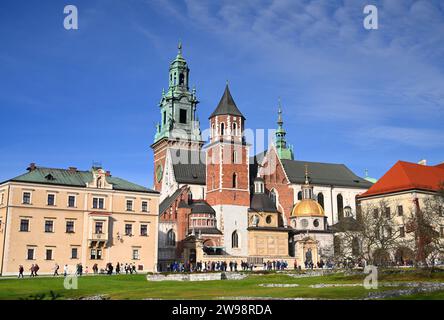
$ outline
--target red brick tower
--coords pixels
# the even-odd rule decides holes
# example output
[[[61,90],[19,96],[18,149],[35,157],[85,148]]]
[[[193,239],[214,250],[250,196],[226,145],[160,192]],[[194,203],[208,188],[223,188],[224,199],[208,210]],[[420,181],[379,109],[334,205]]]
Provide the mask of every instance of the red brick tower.
[[[245,118],[237,107],[232,97],[227,84],[223,95],[216,109],[209,118],[211,131],[210,142],[206,147],[206,160],[207,166],[206,170],[207,200],[210,205],[226,205],[249,206],[250,201],[249,186],[249,147],[246,143],[243,135]]]

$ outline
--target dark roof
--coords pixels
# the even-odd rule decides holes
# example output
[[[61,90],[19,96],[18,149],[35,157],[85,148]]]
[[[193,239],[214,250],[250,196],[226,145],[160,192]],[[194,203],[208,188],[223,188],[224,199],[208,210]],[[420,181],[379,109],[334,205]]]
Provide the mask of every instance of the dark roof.
[[[237,107],[231,94],[229,89],[228,84],[227,84],[223,95],[217,107],[213,113],[211,114],[209,118],[211,118],[218,115],[230,115],[239,116],[245,119],[245,118]]]
[[[163,214],[166,209],[170,207],[173,203],[187,186],[183,186],[183,187],[178,189],[170,196],[166,198],[160,203],[159,208],[159,215]]]
[[[250,204],[250,208],[256,210],[256,211],[273,212],[277,212],[276,206],[270,197],[264,193],[257,193],[252,196]]]
[[[282,159],[281,161],[285,171],[291,183],[302,184],[305,182],[305,165],[308,165],[309,176],[311,184],[320,185],[331,185],[349,187],[369,188],[374,184],[356,175],[348,168],[343,164],[321,163],[317,162],[301,161],[290,160]]]
[[[359,231],[362,230],[360,223],[355,219],[352,217],[344,217],[335,224],[330,227],[331,230],[335,232],[355,231]]]
[[[84,171],[65,169],[39,167],[34,167],[26,173],[6,181],[28,183],[34,183],[50,185],[55,185],[77,187],[82,187],[86,188],[87,184],[93,181],[93,175],[92,171]],[[158,192],[133,183],[118,177],[106,176],[106,181],[113,185],[113,190],[151,193],[158,193]]]
[[[214,214],[216,213],[214,209],[205,201],[201,200],[202,201],[193,201],[190,206],[191,206],[192,210],[191,212],[194,213],[209,213]]]
[[[175,178],[178,183],[191,184],[206,185],[206,168],[205,161],[206,159],[205,152],[201,151],[188,151],[173,149],[172,151],[172,155],[174,158],[177,154],[177,161],[173,160],[173,166],[174,174]]]

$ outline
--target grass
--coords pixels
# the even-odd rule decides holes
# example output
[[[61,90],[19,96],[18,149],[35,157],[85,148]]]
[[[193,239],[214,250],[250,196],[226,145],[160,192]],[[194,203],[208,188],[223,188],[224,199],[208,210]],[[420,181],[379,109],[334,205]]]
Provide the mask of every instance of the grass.
[[[97,295],[105,295],[111,299],[215,299],[241,297],[301,298],[338,299],[359,299],[367,297],[369,292],[376,291],[394,290],[394,287],[385,287],[381,286],[375,290],[367,290],[361,286],[355,287],[341,287],[311,288],[310,285],[325,283],[341,284],[348,283],[361,283],[366,275],[362,274],[348,276],[340,273],[323,276],[300,278],[295,278],[279,273],[270,273],[266,274],[251,274],[243,280],[231,280],[192,282],[178,282],[174,281],[154,282],[147,281],[145,275],[94,276],[79,277],[77,290],[66,290],[63,285],[64,281],[63,277],[57,278],[44,277],[40,278],[12,279],[0,279],[0,299],[4,300],[29,299],[75,299]],[[419,281],[433,281],[444,282],[444,272],[438,272],[430,274],[420,271],[410,272],[386,272],[380,273],[379,278],[380,284],[389,281],[404,282]],[[431,293],[419,294],[405,297],[401,299],[444,299],[444,290]],[[259,284],[298,284],[298,287],[260,287]]]

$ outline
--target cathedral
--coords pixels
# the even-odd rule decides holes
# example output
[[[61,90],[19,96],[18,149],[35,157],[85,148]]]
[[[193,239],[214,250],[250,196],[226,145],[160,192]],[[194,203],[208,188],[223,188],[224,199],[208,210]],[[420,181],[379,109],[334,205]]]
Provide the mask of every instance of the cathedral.
[[[182,54],[182,46],[179,44],[177,57],[170,63],[168,91],[164,90],[159,104],[160,116],[152,146],[154,157],[154,189],[160,193],[158,251],[158,270],[165,271],[170,263],[177,261],[193,263],[208,261],[246,261],[258,265],[269,260],[286,260],[291,266],[295,263],[303,267],[308,262],[315,263],[329,260],[333,254],[334,225],[340,223],[344,218],[356,216],[357,203],[356,198],[371,187],[371,182],[356,175],[343,164],[337,164],[296,160],[292,146],[287,143],[282,111],[280,103],[277,112],[277,127],[273,144],[265,151],[252,156],[244,132],[247,119],[235,102],[227,83],[220,100],[208,120],[209,139],[203,140],[197,113],[198,100],[195,89],[190,90],[189,83],[190,69]]]

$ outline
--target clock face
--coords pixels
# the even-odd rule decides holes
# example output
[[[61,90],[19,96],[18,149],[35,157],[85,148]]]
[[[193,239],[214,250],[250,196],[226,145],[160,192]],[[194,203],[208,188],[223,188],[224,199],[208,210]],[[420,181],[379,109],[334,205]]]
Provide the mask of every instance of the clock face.
[[[162,180],[163,172],[163,168],[161,164],[159,164],[156,168],[156,178],[157,182],[160,182]]]

